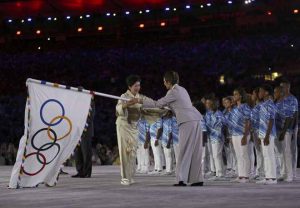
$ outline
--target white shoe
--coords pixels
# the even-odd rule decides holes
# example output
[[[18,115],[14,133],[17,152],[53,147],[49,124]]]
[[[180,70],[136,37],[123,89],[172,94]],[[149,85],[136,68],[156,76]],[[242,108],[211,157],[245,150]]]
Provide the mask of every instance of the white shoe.
[[[216,181],[217,180],[217,176],[214,176],[207,179],[209,181]]]
[[[238,183],[240,182],[240,178],[238,177],[234,179],[229,182]]]
[[[256,184],[265,184],[266,183],[266,179],[264,179],[257,181]]]
[[[171,172],[164,172],[166,173],[162,174],[168,176],[174,174]]]
[[[289,183],[292,182],[293,182],[293,178],[287,178],[285,179],[284,180],[284,181]]]
[[[121,185],[131,186],[129,185],[131,184],[130,181],[127,179],[122,179],[121,181]]]
[[[276,180],[271,179],[267,179],[265,185],[270,185],[277,184],[277,180],[275,179]]]
[[[241,179],[239,179],[239,183],[249,183],[250,182],[249,179],[243,178]]]

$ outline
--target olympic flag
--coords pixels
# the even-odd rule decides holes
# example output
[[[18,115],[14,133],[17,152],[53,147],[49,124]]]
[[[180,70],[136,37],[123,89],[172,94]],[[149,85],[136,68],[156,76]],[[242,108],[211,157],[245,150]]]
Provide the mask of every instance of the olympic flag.
[[[35,187],[40,184],[45,184],[52,187],[56,184],[61,165],[70,157],[87,127],[86,122],[89,114],[92,96],[93,93],[86,93],[74,90],[67,87],[63,88],[56,84],[52,86],[45,82],[37,83],[27,81],[28,97],[25,112],[25,129],[24,134],[20,141],[16,162],[13,168],[9,185],[10,188],[27,187]]]

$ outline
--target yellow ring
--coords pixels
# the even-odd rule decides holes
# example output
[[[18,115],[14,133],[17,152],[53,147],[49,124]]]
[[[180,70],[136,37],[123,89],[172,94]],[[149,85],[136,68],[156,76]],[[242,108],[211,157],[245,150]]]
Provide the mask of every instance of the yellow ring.
[[[57,141],[60,140],[64,139],[66,137],[71,133],[72,129],[72,123],[70,119],[68,117],[64,116],[57,116],[51,120],[50,123],[51,124],[53,124],[55,120],[61,119],[65,119],[68,123],[70,127],[68,132],[63,136],[62,137],[57,139]],[[48,136],[51,140],[55,140],[54,139],[51,135],[50,132],[51,126],[48,126],[47,132]]]

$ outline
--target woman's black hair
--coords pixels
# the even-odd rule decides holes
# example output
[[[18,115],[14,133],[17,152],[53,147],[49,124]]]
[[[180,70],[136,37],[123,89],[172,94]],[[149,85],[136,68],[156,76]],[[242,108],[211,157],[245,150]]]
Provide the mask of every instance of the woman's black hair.
[[[246,92],[244,88],[238,87],[240,88],[237,88],[233,91],[237,91],[241,96],[241,103],[248,103],[248,97]]]
[[[177,72],[173,71],[168,71],[164,74],[164,78],[166,82],[170,82],[172,85],[179,84],[179,76]]]
[[[272,86],[271,86],[267,84],[264,84],[260,86],[260,88],[268,92],[268,93],[271,97],[273,94],[273,90]]]
[[[127,86],[129,87],[133,86],[136,82],[140,82],[141,80],[140,76],[136,75],[129,75],[126,79]]]

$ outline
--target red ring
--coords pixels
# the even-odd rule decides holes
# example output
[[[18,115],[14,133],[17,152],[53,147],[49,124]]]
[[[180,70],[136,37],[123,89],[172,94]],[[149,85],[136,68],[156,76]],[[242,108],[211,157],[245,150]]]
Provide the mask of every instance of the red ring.
[[[46,159],[44,155],[42,153],[38,152],[34,152],[32,153],[31,153],[25,156],[25,159],[30,156],[33,155],[40,155],[42,157],[43,161],[42,165],[43,164],[43,166],[41,168],[41,169],[34,173],[29,173],[24,170],[24,166],[22,164],[22,172],[26,174],[27,175],[32,176],[36,175],[42,171],[45,167],[46,163]]]

